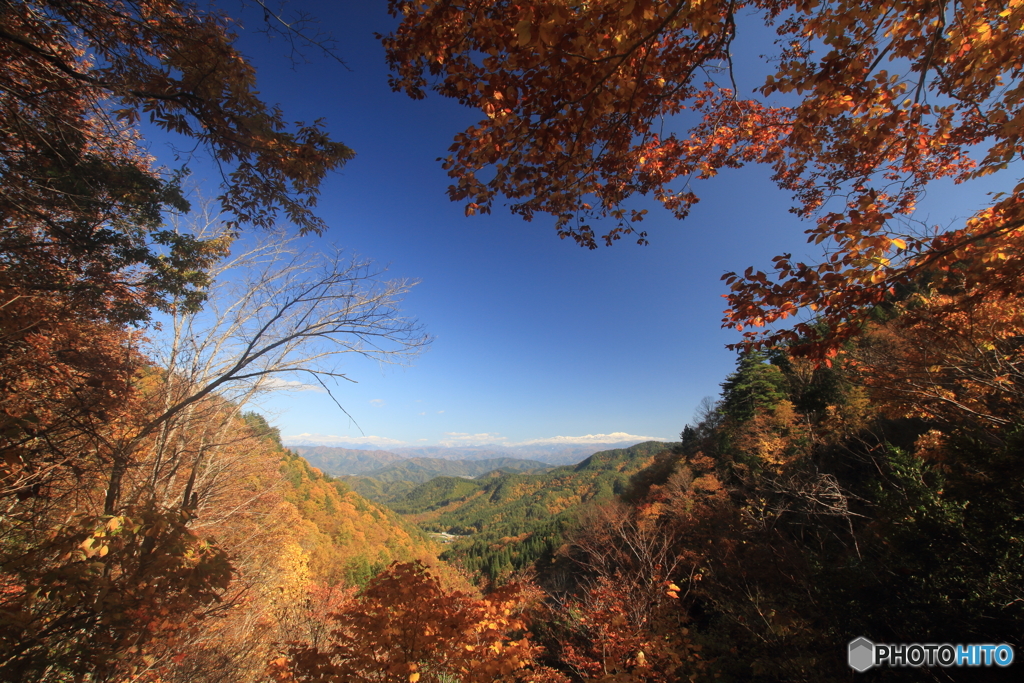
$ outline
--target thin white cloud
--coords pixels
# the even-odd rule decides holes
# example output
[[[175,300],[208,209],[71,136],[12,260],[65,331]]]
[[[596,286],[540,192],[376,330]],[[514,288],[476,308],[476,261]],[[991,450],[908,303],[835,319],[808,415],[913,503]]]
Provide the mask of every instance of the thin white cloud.
[[[385,401],[382,399],[371,399],[368,403],[377,407],[381,407],[385,405]]]
[[[507,446],[523,446],[540,445],[563,446],[603,444],[637,443],[647,441],[671,441],[664,438],[631,434],[624,432],[616,432],[605,434],[591,434],[579,436],[557,436],[512,443],[498,433],[486,433],[445,432],[443,438],[437,441],[438,445],[446,447],[458,447],[500,444]],[[387,437],[377,436],[355,436],[309,433],[282,436],[285,445],[320,445],[329,446],[342,444],[356,446],[385,448],[404,446],[407,442]],[[427,438],[419,438],[416,442],[426,442]]]
[[[670,441],[660,437],[634,435],[623,432],[614,432],[607,434],[591,434],[580,436],[557,436],[526,441],[514,445],[566,444],[564,445],[585,444],[619,443],[630,441],[634,442],[655,441]]]
[[[498,433],[479,433],[475,434],[456,432],[445,432],[445,439],[440,440],[439,444],[445,446],[459,445],[460,446],[473,445],[492,444],[496,442],[507,440],[507,437],[502,436]]]
[[[446,411],[443,410],[439,410],[441,411],[437,411],[437,414],[442,414]]]
[[[379,436],[361,436],[357,437],[344,435],[330,435],[311,433],[303,433],[294,435],[286,435],[281,438],[288,445],[331,445],[342,444],[388,446],[403,446],[406,442],[400,440]]]
[[[306,384],[300,381],[294,380],[287,380],[277,377],[272,376],[264,379],[265,384],[272,390],[301,391],[311,391],[323,393],[325,391],[322,386]]]

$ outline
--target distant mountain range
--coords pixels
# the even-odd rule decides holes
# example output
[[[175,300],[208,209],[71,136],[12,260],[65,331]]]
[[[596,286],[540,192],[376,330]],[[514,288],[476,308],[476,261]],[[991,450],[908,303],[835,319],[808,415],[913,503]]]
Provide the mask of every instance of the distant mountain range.
[[[384,450],[367,450],[351,449],[340,447],[316,446],[291,446],[291,450],[297,453],[313,466],[332,476],[360,474],[385,467],[390,464],[408,459],[408,457]]]
[[[455,561],[471,572],[479,571],[493,579],[515,569],[521,569],[545,557],[551,558],[563,541],[563,533],[574,526],[578,514],[586,507],[629,489],[631,478],[675,444],[651,440],[624,448],[602,448],[598,445],[541,444],[523,447],[431,447],[371,450],[333,446],[291,446],[312,466],[336,478],[335,483],[385,505],[428,532],[447,532],[454,535],[443,557]],[[554,467],[549,463],[567,460],[572,464]],[[534,459],[524,459],[526,453],[540,455]]]
[[[491,477],[510,473],[536,474],[552,470],[551,466],[541,462],[509,458],[497,458],[485,460],[449,460],[434,458],[410,458],[356,475],[344,475],[325,470],[327,474],[337,477],[360,495],[371,500],[383,502],[402,497],[409,491],[419,485],[437,478],[453,478],[469,481],[485,475]]]
[[[485,459],[457,459],[430,457],[409,457],[403,454],[380,450],[370,451],[332,447],[305,447],[299,446],[292,449],[313,466],[331,476],[359,475],[373,478],[386,483],[400,481],[422,483],[438,476],[463,477],[472,478],[495,471],[516,472],[542,472],[552,468],[551,463],[504,456]]]
[[[438,477],[405,490],[394,489],[384,492],[382,498],[386,505],[427,532],[446,532],[457,536],[442,555],[443,559],[455,561],[469,571],[481,571],[493,579],[509,571],[524,568],[546,555],[550,556],[562,544],[564,532],[573,527],[579,514],[586,508],[628,490],[633,477],[676,444],[661,442],[646,442],[623,449],[613,449],[595,453],[576,465],[553,468],[543,472],[497,472],[473,480],[447,477]]]
[[[384,482],[403,481],[422,483],[439,476],[473,478],[496,471],[538,473],[552,469],[551,465],[543,462],[504,457],[481,460],[449,460],[437,458],[416,457],[395,462],[384,467],[363,473],[364,477],[370,477]]]
[[[413,488],[398,500],[389,501],[389,506],[401,514],[419,514],[418,522],[433,520],[435,515],[425,513],[443,508],[443,525],[471,526],[480,518],[501,519],[509,535],[519,534],[522,520],[546,519],[558,510],[574,507],[596,496],[608,497],[624,488],[632,475],[652,462],[655,455],[674,445],[660,442],[646,442],[624,449],[613,449],[595,453],[576,465],[551,468],[538,472],[493,472],[491,476],[464,482],[452,482],[450,478],[435,478]],[[526,515],[512,514],[504,507],[510,505],[520,508],[540,507]]]
[[[366,450],[347,444],[328,446],[286,440],[286,445],[298,453],[316,467],[332,475],[363,474],[403,460],[425,458],[445,460],[474,461],[502,459],[530,460],[553,466],[576,464],[598,451],[626,448],[636,443],[631,441],[614,443],[572,444],[545,443],[515,446],[490,445],[466,447],[451,447],[439,446],[394,448],[387,450]]]

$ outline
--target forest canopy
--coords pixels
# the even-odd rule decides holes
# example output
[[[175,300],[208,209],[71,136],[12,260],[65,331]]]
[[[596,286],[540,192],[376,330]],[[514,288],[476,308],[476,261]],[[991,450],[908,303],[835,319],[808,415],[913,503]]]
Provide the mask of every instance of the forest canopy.
[[[236,48],[238,23],[215,7],[178,0],[0,0],[0,591],[0,679],[55,683],[334,683],[338,681],[528,683],[847,680],[846,646],[855,636],[894,642],[1002,643],[1021,651],[1024,616],[1024,293],[1021,289],[1024,183],[1015,178],[968,220],[945,229],[914,229],[915,207],[930,183],[1018,175],[1024,124],[1024,2],[621,1],[390,0],[398,27],[384,39],[394,88],[420,99],[430,87],[486,116],[457,137],[444,165],[468,214],[489,212],[501,198],[526,219],[550,214],[558,234],[591,249],[627,237],[648,241],[630,201],[648,194],[682,219],[696,202],[695,181],[744,164],[767,164],[826,255],[814,264],[776,256],[772,272],[729,273],[727,325],[744,331],[735,367],[674,443],[650,441],[536,475],[492,472],[483,480],[441,479],[415,487],[388,511],[284,448],[280,432],[251,403],[276,387],[308,383],[336,400],[325,380],[350,379],[338,360],[352,354],[385,363],[411,359],[431,341],[398,307],[414,281],[387,280],[373,263],[300,243],[327,226],[314,210],[321,182],[354,155],[321,122],[295,123],[258,95],[254,68]],[[144,149],[142,122],[204,147],[223,173],[215,208],[206,214],[185,201],[184,169],[161,169]],[[745,21],[760,21],[778,34],[770,74],[753,94],[735,87],[734,54]],[[895,680],[951,680],[949,671],[906,667],[886,671]],[[256,0],[268,30],[316,43]],[[425,530],[457,533],[443,562]],[[629,331],[629,350],[657,331],[639,325]],[[661,131],[661,120],[691,121],[686,132]]]
[[[789,328],[744,332],[744,346],[821,340],[807,349],[821,354],[853,335],[872,307],[927,273],[1001,293],[1015,290],[1020,279],[1019,252],[1024,216],[1024,186],[1017,171],[985,208],[952,228],[915,227],[913,211],[928,184],[941,178],[963,183],[1008,169],[1022,154],[1024,80],[1024,6],[1019,2],[797,2],[790,0],[684,2],[652,0],[518,3],[510,0],[452,2],[391,0],[389,8],[402,24],[383,40],[393,72],[392,87],[421,99],[429,88],[487,115],[456,137],[444,166],[452,180],[448,196],[466,204],[466,213],[489,212],[500,197],[526,220],[549,213],[559,234],[592,249],[630,235],[645,244],[649,236],[638,226],[647,210],[629,209],[629,198],[649,194],[681,219],[698,200],[696,181],[714,177],[720,170],[755,163],[770,165],[775,183],[794,197],[793,211],[812,221],[807,240],[828,250],[819,262],[802,263],[783,253],[767,272],[754,268],[724,276],[731,289],[723,325],[737,328],[770,326],[800,312],[814,314]],[[776,32],[775,51],[767,56],[770,73],[753,94],[737,90],[733,51],[745,38],[742,22],[763,22]],[[693,122],[677,133],[671,122]],[[598,237],[598,221],[613,225]]]
[[[313,211],[322,179],[354,155],[327,135],[324,122],[289,123],[282,110],[260,99],[252,66],[235,47],[237,24],[215,8],[174,0],[51,2],[0,2],[0,502],[0,678],[7,680],[158,680],[157,671],[191,658],[173,673],[190,681],[226,664],[241,676],[260,675],[284,631],[301,632],[309,615],[280,601],[363,581],[393,560],[432,560],[423,535],[407,533],[400,521],[308,468],[270,441],[266,423],[241,409],[283,372],[342,379],[333,359],[350,351],[386,362],[396,352],[413,354],[429,340],[396,307],[411,282],[381,282],[379,268],[341,254],[302,254],[285,235],[286,223],[300,235],[322,232],[327,224]],[[190,208],[182,185],[187,169],[162,169],[145,149],[142,121],[205,149],[222,173],[214,214]],[[224,281],[247,265],[244,299]],[[301,42],[303,34],[267,14],[267,23]],[[238,244],[242,228],[259,231],[255,246]],[[253,544],[265,543],[272,551],[254,555]]]

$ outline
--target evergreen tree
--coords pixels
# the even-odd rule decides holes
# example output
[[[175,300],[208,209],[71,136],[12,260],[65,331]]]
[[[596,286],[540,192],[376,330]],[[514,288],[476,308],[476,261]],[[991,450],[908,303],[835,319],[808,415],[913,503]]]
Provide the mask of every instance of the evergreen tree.
[[[741,354],[738,359],[736,371],[728,376],[725,382],[721,384],[723,391],[719,410],[726,416],[741,422],[751,419],[759,411],[773,409],[779,402],[787,399],[785,376],[777,366],[768,363],[764,353],[755,351]]]

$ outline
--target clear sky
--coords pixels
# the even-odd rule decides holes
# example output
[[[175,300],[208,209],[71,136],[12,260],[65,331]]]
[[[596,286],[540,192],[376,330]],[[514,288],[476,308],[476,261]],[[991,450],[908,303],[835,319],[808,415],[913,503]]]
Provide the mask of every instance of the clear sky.
[[[332,243],[389,266],[391,276],[420,280],[402,310],[420,321],[435,341],[410,366],[395,368],[354,360],[344,368],[357,383],[340,386],[337,396],[356,423],[351,422],[322,391],[278,393],[258,407],[288,437],[379,446],[500,443],[513,444],[567,436],[566,441],[617,433],[627,435],[608,440],[676,439],[702,397],[719,393],[719,385],[734,366],[736,355],[725,348],[739,333],[720,329],[726,289],[719,279],[724,272],[753,266],[767,271],[772,256],[785,252],[814,261],[821,254],[805,242],[803,230],[809,227],[788,213],[789,197],[768,181],[768,168],[729,171],[696,188],[703,200],[683,223],[652,204],[645,224],[651,245],[642,247],[624,239],[612,247],[589,251],[557,238],[551,220],[541,217],[529,224],[497,207],[492,215],[465,217],[463,207],[449,202],[445,193],[449,181],[439,162],[455,134],[482,116],[436,95],[417,102],[389,89],[383,51],[373,32],[388,33],[397,22],[386,14],[384,0],[294,3],[309,8],[333,36],[349,70],[309,53],[310,63],[291,68],[284,45],[256,35],[243,35],[241,46],[258,70],[259,90],[267,101],[281,104],[289,120],[326,119],[333,137],[356,149],[357,157],[323,185],[319,212],[331,226],[329,233],[310,242]],[[743,74],[760,64],[756,49],[739,52],[740,88],[749,92],[758,84]],[[972,205],[957,207],[953,194],[940,193],[937,219],[966,214]],[[216,180],[201,164],[193,163],[196,181]],[[170,166],[173,162],[160,142],[150,150]]]

